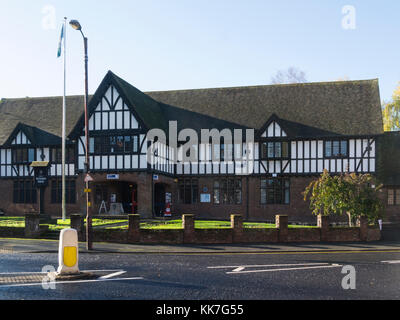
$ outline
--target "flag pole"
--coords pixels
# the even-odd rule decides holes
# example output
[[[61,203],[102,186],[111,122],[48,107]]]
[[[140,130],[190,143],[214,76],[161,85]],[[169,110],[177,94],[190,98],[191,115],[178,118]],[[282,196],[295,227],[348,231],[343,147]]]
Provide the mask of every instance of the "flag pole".
[[[66,32],[67,28],[66,27],[67,19],[65,16],[64,21],[64,46],[63,62],[64,71],[63,73],[64,79],[63,106],[62,111],[62,220],[65,221],[66,219],[66,204],[65,175],[66,141]]]

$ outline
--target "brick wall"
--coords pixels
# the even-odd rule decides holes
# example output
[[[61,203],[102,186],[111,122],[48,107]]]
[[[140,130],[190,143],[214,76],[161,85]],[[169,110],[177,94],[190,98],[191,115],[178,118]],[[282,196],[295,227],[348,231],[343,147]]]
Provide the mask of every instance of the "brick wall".
[[[303,242],[321,242],[319,241],[336,242],[375,241],[380,240],[381,236],[379,228],[369,228],[365,224],[360,227],[350,228],[326,228],[326,223],[324,223],[325,228],[288,228],[287,221],[287,216],[277,216],[277,228],[243,228],[241,224],[234,221],[242,217],[235,215],[231,216],[233,228],[225,229],[195,229],[192,215],[184,216],[182,229],[170,230],[161,230],[141,229],[138,223],[140,215],[129,215],[130,222],[128,231],[104,230],[96,230],[94,239],[97,241],[105,241],[125,243],[140,243],[153,244],[157,243],[168,244],[182,244],[186,243],[207,244],[251,243]],[[366,236],[364,240],[362,236],[364,232]]]

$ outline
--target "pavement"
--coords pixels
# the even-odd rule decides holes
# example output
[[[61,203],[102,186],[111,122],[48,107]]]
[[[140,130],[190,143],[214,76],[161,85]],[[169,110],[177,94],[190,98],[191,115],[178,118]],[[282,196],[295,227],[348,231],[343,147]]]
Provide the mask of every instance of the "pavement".
[[[79,243],[79,253],[93,253],[144,254],[167,254],[171,255],[188,254],[234,254],[238,253],[245,254],[249,254],[264,253],[268,254],[281,253],[295,253],[348,252],[400,252],[400,241],[379,241],[375,242],[363,242],[329,243],[290,243],[236,244],[206,244],[202,245],[196,244],[177,245],[139,244],[122,244],[97,242],[93,243],[93,250],[88,251],[84,242]],[[55,240],[19,239],[0,238],[0,254],[29,253],[57,253],[59,241]]]

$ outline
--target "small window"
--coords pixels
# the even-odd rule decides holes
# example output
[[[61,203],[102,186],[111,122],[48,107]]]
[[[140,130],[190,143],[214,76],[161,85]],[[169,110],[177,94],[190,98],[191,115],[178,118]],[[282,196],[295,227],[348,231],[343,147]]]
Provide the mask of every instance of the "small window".
[[[333,140],[335,141],[325,141],[325,157],[329,158],[330,157],[346,157],[348,153],[348,145],[347,141],[343,140],[342,141],[338,140]]]
[[[35,149],[30,148],[29,150],[28,148],[28,162],[34,162],[35,160]]]
[[[261,155],[263,159],[273,159],[278,158],[276,159],[285,158],[289,158],[289,147],[288,142],[266,142],[261,144]]]

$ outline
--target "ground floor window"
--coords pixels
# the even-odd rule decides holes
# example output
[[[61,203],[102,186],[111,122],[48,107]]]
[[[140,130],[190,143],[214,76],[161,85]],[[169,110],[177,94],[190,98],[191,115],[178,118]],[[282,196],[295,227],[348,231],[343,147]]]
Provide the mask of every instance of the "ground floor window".
[[[262,178],[260,187],[261,197],[261,204],[290,204],[290,179],[271,178],[271,179]]]
[[[51,183],[51,203],[61,203],[62,201],[62,181],[58,179],[56,180],[52,180]],[[76,185],[75,180],[70,180],[66,179],[65,184],[65,189],[66,203],[70,204],[74,204],[76,201]]]
[[[388,205],[400,205],[400,188],[395,189],[393,188],[389,189],[388,190],[388,202],[387,200]]]
[[[241,179],[227,178],[222,179],[214,180],[214,204],[242,204],[242,183]]]
[[[13,202],[17,204],[35,204],[37,201],[37,193],[33,180],[15,180],[13,186]]]
[[[183,179],[179,180],[179,202],[183,204],[193,204],[198,202],[198,179],[192,179],[188,178],[190,179]]]

